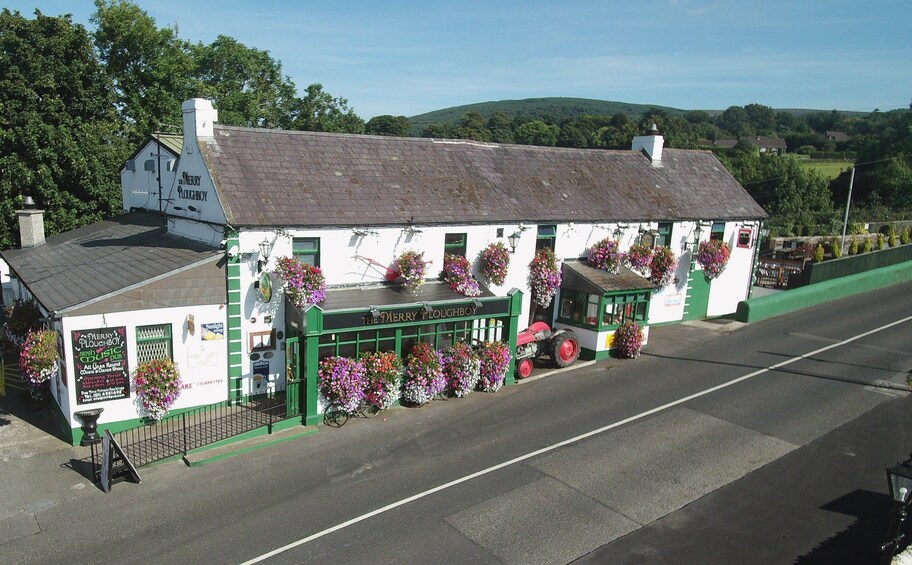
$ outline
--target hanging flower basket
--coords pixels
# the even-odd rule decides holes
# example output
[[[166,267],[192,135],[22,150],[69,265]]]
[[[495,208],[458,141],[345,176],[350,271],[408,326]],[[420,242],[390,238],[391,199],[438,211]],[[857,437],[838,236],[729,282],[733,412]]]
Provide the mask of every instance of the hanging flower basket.
[[[360,407],[363,398],[366,381],[365,376],[365,367],[362,363],[346,357],[331,356],[320,361],[318,369],[318,383],[320,392],[330,403],[334,410],[349,415],[356,413]]]
[[[396,353],[392,351],[386,352],[370,352],[362,354],[360,360],[365,369],[365,386],[364,397],[368,404],[380,410],[388,409],[396,404],[401,396],[401,386],[402,362]]]
[[[442,361],[445,378],[449,387],[457,397],[464,397],[474,390],[480,378],[480,359],[473,349],[467,344],[463,342],[457,342],[452,346],[445,348],[442,354]]]
[[[423,283],[426,275],[427,267],[423,257],[423,252],[419,252],[412,250],[406,250],[394,261],[396,269],[404,280],[404,286],[413,291],[417,291]]]
[[[406,370],[404,375],[403,398],[406,402],[415,405],[423,405],[445,389],[446,385],[440,353],[435,350],[429,343],[415,343],[406,361]]]
[[[42,315],[35,301],[31,300],[18,300],[5,309],[6,320],[3,327],[4,335],[9,342],[16,347],[20,347],[24,342],[29,332],[40,329],[40,324],[39,320]]]
[[[671,281],[677,266],[677,261],[675,255],[668,247],[660,246],[655,249],[649,266],[650,272],[650,281],[660,289],[668,285]]]
[[[702,267],[707,278],[711,280],[717,278],[724,270],[730,258],[730,250],[727,244],[719,240],[708,240],[700,243],[696,260]]]
[[[653,256],[653,249],[649,246],[642,244],[633,244],[624,256],[624,260],[629,267],[635,271],[644,272],[649,269]]]
[[[19,360],[20,373],[28,380],[31,398],[41,401],[44,397],[44,391],[49,380],[56,373],[58,357],[57,342],[57,333],[52,330],[43,330],[41,331],[29,331],[21,344]]]
[[[510,258],[510,254],[505,245],[501,242],[496,242],[488,245],[481,253],[481,272],[490,285],[499,286],[504,284],[509,268]]]
[[[325,278],[320,268],[306,264],[297,259],[290,257],[279,257],[274,273],[284,281],[285,292],[294,305],[301,308],[311,304],[317,304],[326,299],[326,287]]]
[[[469,297],[476,297],[481,295],[480,287],[472,274],[472,265],[466,258],[460,255],[445,254],[444,259],[443,277],[449,284],[450,289],[459,294]]]
[[[587,257],[589,264],[594,268],[603,270],[612,273],[617,273],[625,256],[620,252],[618,241],[606,238],[597,242],[589,249]]]
[[[561,283],[560,273],[557,268],[556,259],[553,252],[550,248],[542,248],[537,251],[535,257],[529,265],[529,284],[532,291],[532,300],[540,306],[546,308],[550,305],[555,294]]]
[[[486,342],[482,344],[480,354],[480,370],[478,386],[483,392],[495,392],[503,386],[506,374],[511,357],[509,347],[504,343],[500,341]]]
[[[638,358],[643,347],[644,335],[642,329],[639,325],[631,321],[627,321],[619,326],[614,335],[614,345],[616,348],[616,353],[619,358]]]
[[[151,420],[158,421],[162,419],[179,396],[182,383],[177,365],[171,359],[157,359],[140,364],[133,374],[133,388],[142,406]]]

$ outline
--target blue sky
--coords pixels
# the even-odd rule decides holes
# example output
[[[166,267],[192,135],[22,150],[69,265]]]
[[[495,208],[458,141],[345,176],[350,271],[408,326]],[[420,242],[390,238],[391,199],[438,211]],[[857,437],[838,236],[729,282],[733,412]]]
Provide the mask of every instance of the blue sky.
[[[578,97],[695,109],[719,109],[756,102],[777,108],[803,108],[866,111],[908,107],[912,96],[912,3],[908,0],[825,1],[643,0],[636,2],[565,0],[509,2],[495,0],[454,2],[419,1],[371,2],[268,0],[162,0],[136,2],[163,26],[176,24],[183,39],[208,43],[221,33],[250,46],[269,51],[301,90],[318,81],[330,94],[347,98],[351,107],[364,119],[383,114],[411,116],[446,107],[485,101],[551,96]],[[74,20],[92,29],[89,19],[95,8],[92,0],[7,0],[2,5],[30,17],[37,6],[45,15],[73,14]]]

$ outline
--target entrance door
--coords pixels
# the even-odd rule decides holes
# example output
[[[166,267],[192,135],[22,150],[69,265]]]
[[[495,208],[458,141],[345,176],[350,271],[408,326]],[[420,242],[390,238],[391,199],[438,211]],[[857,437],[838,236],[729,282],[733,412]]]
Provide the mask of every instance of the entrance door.
[[[286,341],[286,403],[287,417],[293,417],[301,414],[301,389],[300,391],[302,369],[301,367],[299,347],[299,338],[297,337],[289,337]]]
[[[705,318],[707,313],[710,289],[710,282],[705,276],[702,270],[692,270],[689,275],[688,280],[688,285],[683,318],[684,321],[701,319]]]

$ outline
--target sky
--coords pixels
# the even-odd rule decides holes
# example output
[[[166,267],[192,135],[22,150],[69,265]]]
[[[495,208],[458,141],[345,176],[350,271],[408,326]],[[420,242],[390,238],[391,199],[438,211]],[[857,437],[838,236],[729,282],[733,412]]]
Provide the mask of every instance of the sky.
[[[219,35],[228,35],[250,47],[269,51],[301,92],[311,83],[320,83],[332,95],[346,98],[356,113],[364,119],[383,114],[412,116],[443,108],[486,101],[561,96],[711,110],[756,103],[778,108],[861,111],[908,108],[912,97],[912,3],[908,0],[751,0],[645,0],[621,2],[614,0],[437,1],[229,0],[136,0],[160,27],[177,26],[181,39],[209,44]],[[31,18],[36,7],[46,15],[72,14],[74,21],[95,29],[89,20],[96,7],[91,0],[5,0],[1,5]]]

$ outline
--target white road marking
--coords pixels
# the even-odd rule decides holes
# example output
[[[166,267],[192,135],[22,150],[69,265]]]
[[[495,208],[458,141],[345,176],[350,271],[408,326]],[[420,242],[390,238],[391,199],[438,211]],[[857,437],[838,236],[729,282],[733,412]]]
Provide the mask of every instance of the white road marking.
[[[766,373],[844,345],[912,320],[912,315],[885,325],[770,366],[747,374],[727,382],[690,395],[605,426],[539,449],[413,495],[336,525],[251,559],[240,565],[248,565],[260,562],[340,530],[447,489],[560,448],[603,433],[726,388]]]

